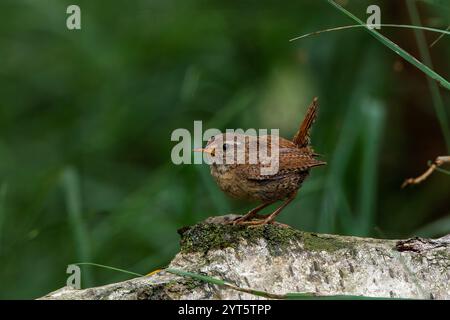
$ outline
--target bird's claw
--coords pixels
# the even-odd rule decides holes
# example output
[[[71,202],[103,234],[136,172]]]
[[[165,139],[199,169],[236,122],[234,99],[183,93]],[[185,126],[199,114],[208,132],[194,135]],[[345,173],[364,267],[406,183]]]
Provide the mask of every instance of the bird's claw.
[[[282,227],[290,227],[287,225],[276,221],[272,218],[266,218],[264,219],[260,219],[248,221],[244,221],[239,224],[242,225],[246,225],[250,228],[253,228],[266,225],[276,225]]]
[[[233,220],[228,222],[227,224],[236,225],[242,225],[263,224],[266,219],[268,224],[269,223],[270,223],[268,218],[271,214],[265,215],[256,214],[251,217],[244,216],[238,217]]]
[[[227,224],[235,226],[236,225],[241,225],[251,227],[255,227],[272,224],[276,224],[278,226],[284,227],[288,227],[288,225],[275,221],[275,217],[270,214],[264,215],[256,214],[251,217],[244,216],[238,217],[232,220],[233,221],[228,221]]]

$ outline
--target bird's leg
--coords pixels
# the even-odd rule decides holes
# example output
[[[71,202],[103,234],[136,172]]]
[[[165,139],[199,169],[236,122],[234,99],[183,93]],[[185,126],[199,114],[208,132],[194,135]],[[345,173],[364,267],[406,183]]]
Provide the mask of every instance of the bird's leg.
[[[264,220],[264,224],[271,223],[272,223],[279,213],[291,202],[295,199],[297,193],[295,192],[278,208]]]
[[[278,214],[291,202],[295,199],[297,192],[293,192],[289,197],[284,203],[271,214],[266,218],[262,220],[248,221],[243,221],[239,224],[250,225],[261,225],[273,223]]]
[[[258,214],[258,212],[270,205],[274,203],[276,201],[272,201],[270,202],[264,203],[256,207],[251,210],[246,214],[243,216],[236,219],[231,222],[233,225],[243,223],[241,222],[248,221],[256,216],[260,217]]]

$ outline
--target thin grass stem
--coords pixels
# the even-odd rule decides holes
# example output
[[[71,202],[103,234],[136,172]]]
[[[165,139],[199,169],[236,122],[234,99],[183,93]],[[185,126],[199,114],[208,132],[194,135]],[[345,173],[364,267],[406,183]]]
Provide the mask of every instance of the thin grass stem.
[[[441,33],[438,39],[434,40],[436,41],[446,35],[450,35],[449,27],[445,30],[428,27],[417,26],[413,25],[395,24],[380,24],[381,27],[388,27],[399,28],[414,29],[423,30],[432,32]],[[298,36],[289,40],[290,42],[305,38],[311,36],[329,32],[349,29],[358,28],[364,28],[366,25],[361,25],[351,25],[335,27],[322,30],[318,31],[311,32],[300,36]]]
[[[384,45],[390,49],[423,72],[428,76],[433,79],[439,82],[442,86],[448,90],[450,90],[450,83],[444,78],[436,72],[426,65],[418,60],[410,54],[395,43],[374,29],[370,28],[358,18],[350,12],[332,0],[327,0],[330,4],[350,18],[359,24],[363,26],[365,30],[378,40]]]

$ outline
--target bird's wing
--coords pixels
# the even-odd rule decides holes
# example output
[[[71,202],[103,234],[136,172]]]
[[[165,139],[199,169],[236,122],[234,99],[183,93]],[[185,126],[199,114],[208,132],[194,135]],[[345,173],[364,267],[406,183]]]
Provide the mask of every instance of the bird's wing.
[[[293,138],[293,143],[300,148],[308,146],[310,142],[310,129],[316,117],[318,106],[318,99],[316,96],[308,108],[305,116],[301,124],[299,129]]]
[[[240,165],[236,167],[236,173],[245,178],[251,180],[275,180],[280,179],[290,174],[305,171],[313,167],[324,165],[327,163],[315,159],[312,154],[310,154],[308,149],[284,148],[279,148],[279,160],[278,171],[273,175],[262,174],[261,169],[262,164],[254,164]],[[270,163],[265,166],[270,166]]]

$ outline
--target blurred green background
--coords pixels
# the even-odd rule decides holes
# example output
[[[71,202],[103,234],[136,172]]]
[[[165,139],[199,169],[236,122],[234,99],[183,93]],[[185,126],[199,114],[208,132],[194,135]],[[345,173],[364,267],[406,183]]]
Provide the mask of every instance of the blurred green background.
[[[325,1],[241,1],[119,1],[1,0],[0,8],[0,298],[35,298],[65,285],[67,264],[89,261],[145,273],[166,265],[179,249],[177,229],[215,215],[247,212],[254,204],[231,200],[221,193],[210,176],[207,165],[173,165],[170,159],[171,149],[176,143],[169,139],[175,128],[186,128],[193,132],[193,120],[202,120],[205,128],[280,128],[281,136],[292,137],[311,99],[319,96],[320,113],[313,130],[312,142],[315,149],[330,165],[315,169],[295,200],[278,219],[302,230],[376,237],[438,236],[450,232],[450,176],[437,172],[421,185],[403,190],[399,188],[405,178],[418,175],[435,156],[449,154],[445,124],[449,122],[450,91],[440,88],[431,92],[427,77],[361,29],[331,32],[291,42],[291,38],[305,33],[354,23]],[[371,1],[340,1],[343,6],[365,21],[367,5],[374,4],[381,6],[382,23],[412,24],[411,7],[417,8],[422,25],[444,29],[449,25],[449,7],[446,1]],[[434,69],[446,79],[450,78],[450,43],[447,35],[432,47],[427,47],[440,34],[425,32],[425,48],[430,54]],[[103,269],[82,267],[83,288],[128,279],[127,275]],[[419,59],[418,39],[412,30],[385,27],[380,31]],[[81,6],[81,31],[71,31],[66,28],[66,8],[70,3]]]

